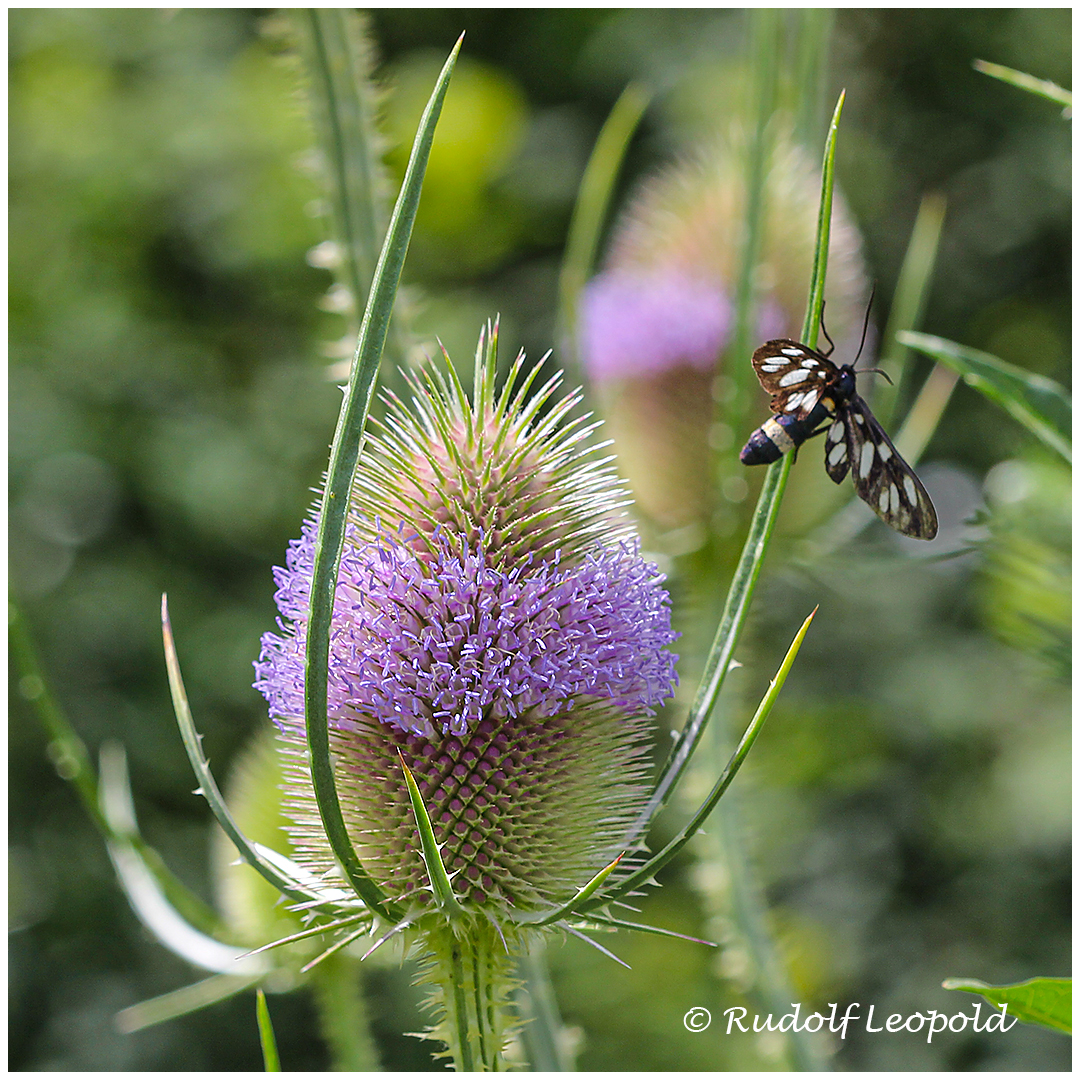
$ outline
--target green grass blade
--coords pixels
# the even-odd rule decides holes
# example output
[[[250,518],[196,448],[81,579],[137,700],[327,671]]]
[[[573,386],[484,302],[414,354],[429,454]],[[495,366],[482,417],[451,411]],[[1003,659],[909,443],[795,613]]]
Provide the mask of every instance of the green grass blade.
[[[115,1025],[122,1034],[129,1034],[186,1015],[227,999],[257,984],[259,977],[242,978],[230,975],[214,975],[199,982],[148,1000],[122,1010],[116,1014]]]
[[[835,20],[835,12],[831,9],[803,8],[791,13],[795,24],[796,46],[793,78],[795,129],[796,137],[805,148],[819,145],[825,118],[826,82],[828,71],[829,41]]]
[[[926,354],[958,373],[964,381],[1000,406],[1046,445],[1071,462],[1071,400],[1066,390],[1053,380],[1014,366],[996,357],[935,336],[910,332],[897,335],[901,343]]]
[[[364,871],[349,839],[337,794],[330,754],[327,703],[330,631],[350,493],[381,356],[420,197],[421,188],[436,125],[461,43],[459,39],[444,67],[422,117],[403,182],[375,272],[360,333],[352,371],[333,441],[315,551],[305,663],[305,718],[314,790],[327,837],[343,870],[356,893],[376,911],[394,921],[401,916],[385,904],[385,897]]]
[[[631,83],[623,91],[602,127],[583,175],[569,228],[559,280],[559,323],[569,349],[576,355],[577,310],[580,294],[593,270],[613,191],[629,144],[651,99],[651,93],[641,85]]]
[[[898,278],[877,364],[893,380],[892,385],[883,381],[875,383],[873,402],[875,416],[887,427],[895,415],[896,404],[907,400],[907,389],[910,373],[907,350],[897,339],[897,333],[907,330],[917,330],[921,324],[936,262],[947,204],[943,195],[933,193],[925,196],[921,202]]]
[[[685,725],[673,745],[670,755],[644,808],[628,834],[628,841],[640,835],[683,774],[700,739],[723,685],[746,617],[776,519],[792,461],[789,453],[769,466],[709,656]],[[842,92],[835,108],[826,143],[822,174],[822,193],[812,278],[802,340],[812,346],[816,341],[822,307],[830,230],[836,139],[844,97]]]
[[[1051,81],[1039,79],[1029,74],[998,64],[982,60],[974,60],[973,67],[978,71],[1029,92],[1043,97],[1063,106],[1065,117],[1071,116],[1071,92]]]
[[[260,987],[256,993],[256,1007],[257,1021],[264,1064],[264,1071],[282,1071],[276,1041],[264,992]]]
[[[942,983],[944,989],[964,991],[979,994],[995,1005],[1007,1004],[1009,1014],[1023,1022],[1035,1024],[1071,1035],[1072,1008],[1071,1003],[1071,978],[1034,978],[1020,983],[996,986],[972,979],[950,978]]]
[[[756,334],[757,284],[765,221],[767,177],[773,139],[773,121],[779,89],[779,65],[776,61],[783,53],[783,15],[778,9],[756,8],[749,12],[753,70],[751,132],[745,163],[746,202],[734,300],[734,324],[726,355],[735,361],[729,368],[735,389],[735,395],[727,401],[716,403],[717,417],[724,422],[742,424],[756,379],[746,359],[752,354]]]
[[[14,600],[9,600],[9,641],[19,677],[18,688],[19,695],[29,702],[50,739],[48,753],[59,776],[73,785],[86,811],[104,836],[110,836],[110,829],[100,810],[97,779],[85,745],[53,698],[38,659],[36,651],[20,609]]]
[[[683,829],[660,851],[635,872],[624,879],[608,894],[578,906],[578,912],[583,914],[607,903],[646,883],[668,863],[700,829],[732,782],[753,745],[781,690],[817,609],[815,608],[802,625],[743,736],[709,795]]]
[[[460,915],[463,910],[453,890],[451,880],[444,866],[428,813],[415,780],[399,751],[399,756],[409,794],[414,816],[421,842],[421,851],[434,897],[440,908],[445,912],[452,915]]]

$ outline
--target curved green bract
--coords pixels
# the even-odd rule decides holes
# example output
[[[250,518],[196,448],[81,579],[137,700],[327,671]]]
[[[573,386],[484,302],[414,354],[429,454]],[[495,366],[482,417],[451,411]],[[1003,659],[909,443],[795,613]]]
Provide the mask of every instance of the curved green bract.
[[[314,791],[327,837],[352,888],[372,909],[392,922],[402,915],[385,897],[361,866],[348,835],[337,794],[330,755],[327,704],[330,630],[351,487],[362,444],[365,426],[395,298],[419,202],[422,183],[438,119],[461,43],[459,39],[444,67],[422,117],[404,179],[375,272],[360,333],[352,371],[332,445],[314,559],[305,664],[305,719]]]

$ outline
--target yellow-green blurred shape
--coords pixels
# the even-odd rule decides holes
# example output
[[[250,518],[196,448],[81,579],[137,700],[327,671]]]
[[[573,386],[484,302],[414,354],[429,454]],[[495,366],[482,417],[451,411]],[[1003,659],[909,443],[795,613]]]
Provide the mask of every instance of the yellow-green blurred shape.
[[[428,268],[443,272],[476,270],[491,265],[512,246],[522,215],[492,189],[520,148],[527,123],[527,104],[522,90],[508,75],[494,67],[463,55],[459,60],[443,108],[428,165],[416,225],[414,242],[419,258]],[[425,51],[408,55],[394,66],[388,78],[393,89],[384,112],[383,127],[393,146],[386,159],[398,177],[403,176],[414,132],[442,64],[442,56]]]

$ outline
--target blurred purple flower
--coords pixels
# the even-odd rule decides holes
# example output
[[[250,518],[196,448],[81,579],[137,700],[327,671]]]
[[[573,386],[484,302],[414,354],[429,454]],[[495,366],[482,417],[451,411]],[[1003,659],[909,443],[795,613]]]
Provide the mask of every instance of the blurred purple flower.
[[[684,366],[704,371],[713,369],[727,342],[732,322],[732,306],[725,292],[715,283],[697,279],[675,268],[654,271],[613,269],[599,275],[588,284],[581,299],[581,353],[591,378],[598,382],[616,378],[645,376]]]

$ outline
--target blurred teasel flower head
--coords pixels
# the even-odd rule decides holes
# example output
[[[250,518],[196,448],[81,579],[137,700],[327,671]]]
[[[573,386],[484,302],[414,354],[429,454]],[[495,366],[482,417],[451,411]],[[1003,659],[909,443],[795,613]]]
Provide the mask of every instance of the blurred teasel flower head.
[[[736,285],[745,233],[747,157],[746,139],[736,132],[721,144],[675,164],[646,182],[616,223],[603,271],[586,286],[579,303],[578,345],[583,367],[603,406],[623,474],[628,477],[639,509],[662,529],[700,522],[710,511],[709,444],[719,437],[714,429],[716,392],[724,393],[721,363],[735,328]],[[765,217],[756,282],[758,343],[773,337],[799,337],[811,273],[820,191],[819,172],[792,139],[782,135],[773,141],[765,182]],[[827,291],[827,324],[839,350],[856,345],[867,288],[858,233],[839,195],[834,200]],[[732,361],[750,365],[748,355]]]
[[[560,375],[534,390],[541,365],[527,371],[520,355],[499,394],[495,391],[496,332],[489,327],[480,340],[474,398],[469,401],[451,365],[411,376],[411,403],[387,394],[385,418],[372,420],[353,486],[332,624],[328,715],[338,797],[352,842],[363,867],[389,899],[407,910],[435,911],[401,762],[413,773],[459,904],[502,927],[504,914],[565,901],[614,858],[644,800],[645,746],[650,717],[676,683],[668,601],[658,569],[643,558],[625,511],[626,495],[610,464],[587,445],[596,425],[574,414],[580,393],[556,399]],[[304,715],[304,657],[318,508],[276,572],[279,631],[264,635],[256,680],[277,727],[286,776],[285,807],[295,860],[331,882],[345,884],[321,825],[308,765]]]

